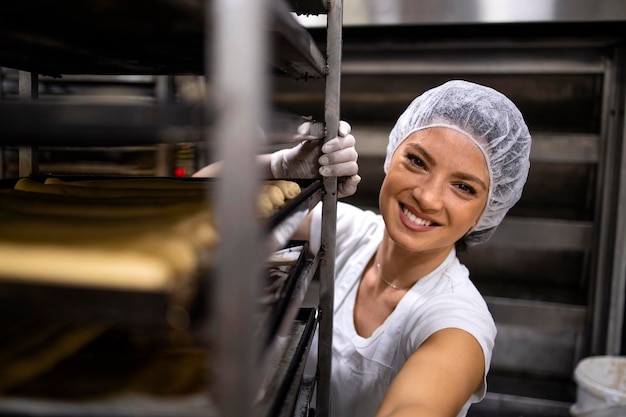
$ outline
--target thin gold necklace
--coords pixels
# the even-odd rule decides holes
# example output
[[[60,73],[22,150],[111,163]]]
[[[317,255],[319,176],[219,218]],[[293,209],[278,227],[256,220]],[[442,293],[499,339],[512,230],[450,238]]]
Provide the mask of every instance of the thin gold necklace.
[[[379,278],[390,287],[396,290],[407,290],[411,287],[404,288],[396,285],[390,282],[383,277],[381,269],[380,263],[376,262],[378,263],[376,263],[379,274]]]

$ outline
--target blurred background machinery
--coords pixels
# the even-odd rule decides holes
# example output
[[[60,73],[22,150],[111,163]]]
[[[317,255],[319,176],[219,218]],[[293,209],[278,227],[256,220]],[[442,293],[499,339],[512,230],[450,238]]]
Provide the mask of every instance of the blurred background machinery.
[[[196,143],[190,142],[147,145],[94,147],[90,146],[43,146],[39,148],[38,159],[40,172],[52,172],[60,174],[77,175],[85,174],[150,176],[155,175],[184,177],[189,176],[198,169],[198,164],[203,162],[197,150]],[[193,102],[200,100],[204,91],[204,78],[196,76],[127,75],[76,75],[72,74],[59,77],[39,76],[37,98],[40,102],[89,103],[113,103],[123,105],[147,105],[177,101]],[[7,101],[17,101],[19,97],[19,71],[9,68],[0,68],[0,99]],[[16,177],[19,169],[17,147],[6,146],[1,150],[0,167],[0,177]]]

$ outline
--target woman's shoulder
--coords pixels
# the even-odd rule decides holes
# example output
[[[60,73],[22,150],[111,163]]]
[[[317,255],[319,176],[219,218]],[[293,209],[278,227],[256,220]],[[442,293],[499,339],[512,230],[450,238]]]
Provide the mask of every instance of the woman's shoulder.
[[[473,282],[470,277],[470,272],[464,264],[455,256],[450,264],[442,273],[437,282],[436,288],[426,302],[439,305],[449,305],[453,307],[457,306],[461,307],[466,306],[491,317],[485,299]]]
[[[480,333],[489,338],[495,337],[495,324],[485,299],[471,280],[467,268],[455,257],[440,272],[433,280],[430,286],[417,289],[411,296],[412,302],[409,308],[411,312],[406,323],[408,328],[415,327],[413,331],[407,329],[410,333],[419,334],[418,340],[423,340],[435,331],[443,328],[454,327],[466,330],[473,334]]]

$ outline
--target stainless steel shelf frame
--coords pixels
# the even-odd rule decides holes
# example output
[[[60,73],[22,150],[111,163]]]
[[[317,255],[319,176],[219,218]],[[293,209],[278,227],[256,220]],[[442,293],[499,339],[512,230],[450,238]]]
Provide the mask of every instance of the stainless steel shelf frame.
[[[263,241],[264,233],[253,210],[261,176],[255,167],[256,155],[262,151],[258,128],[270,115],[268,62],[274,62],[274,70],[298,79],[324,78],[327,86],[324,109],[327,140],[338,130],[339,118],[342,0],[331,1],[320,9],[328,14],[328,43],[325,57],[311,40],[306,30],[297,24],[282,0],[218,0],[150,3],[150,15],[159,10],[171,10],[172,23],[190,23],[182,32],[167,32],[173,37],[157,48],[137,48],[152,34],[163,34],[155,21],[142,26],[138,34],[133,32],[136,23],[142,22],[141,7],[123,2],[98,2],[90,4],[68,0],[63,8],[43,2],[24,2],[12,5],[11,21],[1,18],[0,43],[8,50],[0,59],[0,65],[19,69],[20,101],[13,110],[23,107],[31,115],[43,108],[33,103],[38,91],[38,74],[144,74],[163,75],[184,72],[204,74],[211,80],[212,90],[201,107],[181,109],[182,126],[192,125],[193,139],[198,141],[213,138],[218,145],[217,155],[225,165],[215,193],[217,225],[221,240],[217,255],[215,284],[206,296],[209,307],[206,331],[216,349],[214,360],[217,365],[209,395],[213,399],[221,417],[257,416],[255,403],[268,363],[255,323],[265,255]],[[332,325],[337,178],[324,178],[323,183],[323,217],[319,272],[322,283],[318,321],[321,334],[318,393],[318,415],[328,415],[328,383],[330,376],[330,349],[332,345]],[[44,140],[54,143],[66,135],[77,138],[76,124],[66,131],[67,124],[44,116],[44,125],[28,133],[14,131],[19,149],[20,177],[37,173],[37,144],[47,134],[45,124],[61,130]],[[115,127],[126,129],[123,144],[135,137],[132,127],[144,127],[143,136],[160,144],[171,130],[172,107],[167,102],[154,107],[126,109],[130,118],[146,110],[148,116]],[[118,23],[117,29],[130,35],[124,48],[112,51],[96,37],[89,50],[73,43],[87,33],[105,33],[113,21]],[[109,123],[100,117],[103,107],[87,106],[73,113],[88,123],[77,127],[86,131]],[[70,117],[72,104],[61,104],[59,116]],[[36,32],[23,44],[22,24]],[[182,40],[191,40],[180,52],[169,48]],[[307,10],[319,10],[320,4],[299,2]],[[103,146],[102,141],[86,139],[85,146]],[[281,39],[280,48],[269,48],[276,36]],[[65,9],[67,20],[57,19],[59,9]],[[112,111],[123,119],[125,110],[119,107]],[[273,61],[287,50],[287,60]],[[103,11],[102,19],[92,19]],[[241,262],[241,254],[246,254],[246,262]],[[90,110],[99,116],[88,117]]]

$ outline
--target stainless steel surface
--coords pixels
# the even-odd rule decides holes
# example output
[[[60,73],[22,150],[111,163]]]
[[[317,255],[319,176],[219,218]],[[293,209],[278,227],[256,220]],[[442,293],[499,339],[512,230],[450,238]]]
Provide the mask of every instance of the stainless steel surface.
[[[467,24],[486,23],[545,22],[594,21],[626,21],[626,4],[621,0],[601,0],[597,1],[581,0],[527,0],[522,2],[517,0],[425,0],[421,1],[407,0],[346,0],[346,10],[354,10],[353,18],[346,17],[346,25],[438,24],[461,23]]]
[[[615,256],[612,269],[612,278],[610,293],[611,294],[610,301],[609,317],[607,333],[606,352],[607,355],[618,355],[623,354],[624,348],[623,344],[625,320],[626,304],[625,296],[626,292],[626,238],[626,214],[622,209],[617,215],[616,235],[619,237],[616,240]],[[618,201],[618,207],[626,207],[626,181],[620,185]],[[626,178],[626,167],[622,166],[621,178]],[[626,152],[622,152],[622,160],[626,160]],[[626,144],[625,139],[622,144]]]
[[[571,403],[562,401],[557,401],[496,393],[488,392],[482,402],[472,405],[468,413],[467,417],[571,417],[569,410]]]
[[[599,160],[599,150],[600,138],[598,134],[560,133],[546,133],[540,132],[533,135],[533,141],[531,153],[531,159],[535,162],[558,163],[591,164],[596,164]]]
[[[330,416],[330,383],[331,379],[333,328],[335,265],[337,201],[337,177],[324,177],[323,182],[325,193],[323,200],[323,208],[321,249],[322,257],[320,267],[320,305],[318,355],[318,383],[316,405],[316,415],[326,417]],[[326,124],[326,141],[335,137],[339,127],[340,115],[341,70],[343,37],[342,36],[343,0],[333,0],[328,3],[327,47],[326,47],[328,71],[326,78],[324,112],[324,117]]]
[[[536,250],[561,251],[586,251],[591,248],[593,227],[591,222],[586,222],[567,220],[553,219],[525,218],[508,216],[500,225],[490,240],[483,245],[505,248],[527,248],[531,247]]]
[[[626,6],[622,0],[600,0],[596,2],[587,0],[530,0],[522,2],[515,0],[426,0],[422,1],[406,0],[346,0],[344,25],[348,27],[352,26],[415,25],[478,24],[565,22],[591,22],[626,21]],[[303,16],[302,21],[307,26],[323,26],[326,22],[319,16]]]
[[[594,257],[593,298],[591,354],[605,354],[616,348],[616,342],[621,345],[621,340],[617,341],[614,336],[621,335],[621,329],[615,328],[615,321],[609,328],[609,317],[615,314],[624,315],[624,306],[612,303],[613,297],[610,292],[613,286],[622,279],[620,275],[614,276],[616,256],[622,255],[615,251],[622,245],[615,242],[624,240],[624,236],[616,235],[617,217],[623,215],[623,207],[617,205],[618,194],[626,179],[620,176],[620,167],[625,163],[615,157],[623,154],[622,150],[624,137],[623,122],[624,115],[623,105],[624,95],[623,76],[625,69],[624,52],[623,47],[616,50],[612,65],[607,68],[604,79],[602,101],[603,110],[601,120],[600,133],[602,140],[600,150],[601,159],[598,168],[598,196],[596,202],[596,219],[597,227]],[[612,347],[608,346],[608,340],[612,340]],[[626,349],[623,345],[620,350]]]
[[[626,346],[623,345],[626,308],[626,193],[626,117],[622,116],[621,126],[621,137],[617,138],[616,154],[621,162],[619,170],[616,175],[620,180],[615,187],[616,200],[615,225],[615,240],[614,257],[609,270],[612,278],[610,285],[609,312],[608,318],[606,347],[605,352],[609,355],[620,355],[626,351]],[[626,82],[622,76],[614,89],[616,106],[623,108],[626,101]],[[615,134],[620,134],[619,128]]]
[[[207,2],[206,27],[213,28],[213,55],[205,57],[210,78],[218,98],[215,130],[220,144],[218,156],[223,162],[223,171],[215,199],[217,228],[221,238],[220,252],[216,259],[218,275],[210,294],[209,306],[214,306],[213,337],[216,343],[215,363],[217,364],[216,375],[212,375],[214,393],[222,417],[253,417],[254,404],[265,369],[259,360],[261,351],[254,319],[259,307],[256,301],[261,293],[262,254],[259,248],[261,234],[254,210],[260,175],[257,171],[256,155],[261,152],[258,122],[266,117],[264,110],[267,106],[267,79],[264,63],[269,52],[266,37],[268,1],[215,0]],[[246,254],[246,262],[241,262],[241,254]],[[233,314],[234,305],[238,314]],[[207,32],[207,44],[210,38]]]
[[[342,64],[342,72],[347,75],[402,74],[457,74],[461,71],[466,74],[476,73],[485,74],[509,74],[513,73],[534,74],[579,74],[602,73],[606,64],[595,54],[579,50],[572,50],[568,53],[561,50],[557,55],[552,48],[537,48],[535,43],[530,41],[526,47],[507,45],[505,40],[503,46],[495,45],[486,50],[484,43],[476,45],[478,50],[469,49],[471,41],[464,43],[451,42],[439,45],[440,49],[413,50],[406,48],[390,46],[388,50],[378,52],[376,57],[356,55]],[[511,56],[510,48],[516,48],[515,58]],[[497,49],[501,53],[494,53]]]
[[[492,359],[492,368],[499,370],[508,370],[533,374],[557,375],[568,379],[570,375],[581,353],[581,344],[586,321],[587,308],[581,306],[558,303],[541,302],[497,297],[485,297],[498,326],[498,333]]]

